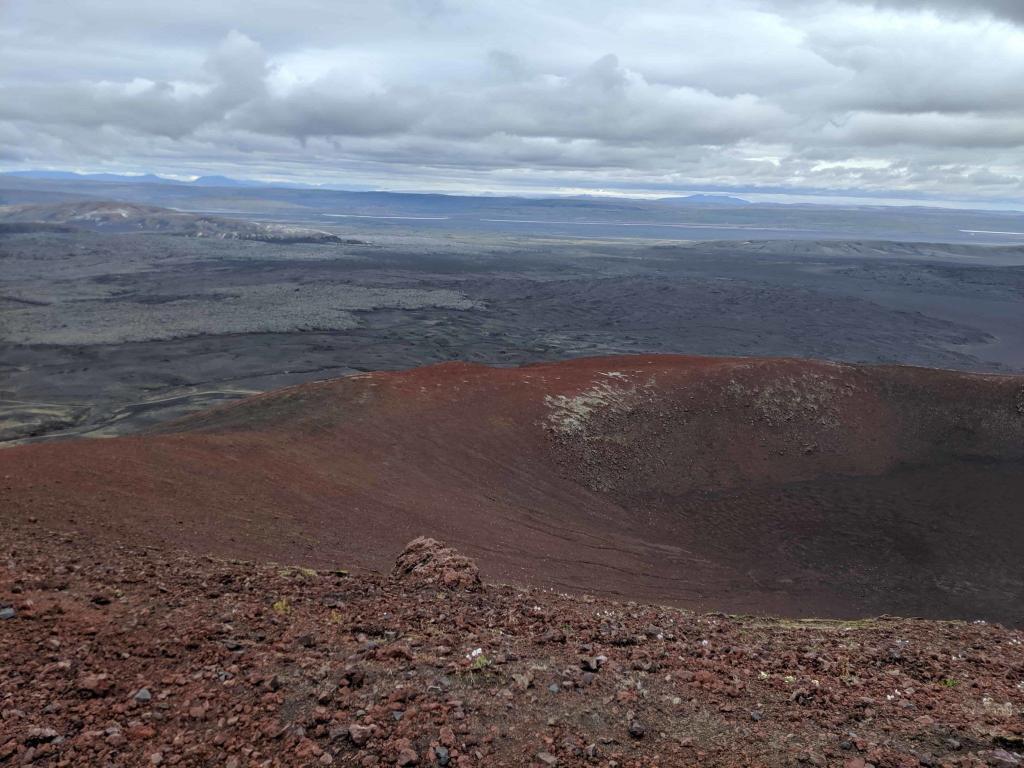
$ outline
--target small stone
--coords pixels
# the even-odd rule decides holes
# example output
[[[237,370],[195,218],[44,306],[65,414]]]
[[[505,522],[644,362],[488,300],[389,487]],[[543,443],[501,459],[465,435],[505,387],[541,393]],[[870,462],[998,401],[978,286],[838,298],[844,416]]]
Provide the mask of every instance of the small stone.
[[[299,725],[291,731],[301,739],[295,748],[294,753],[297,757],[305,759],[313,757],[318,757],[322,754],[322,750],[317,743],[308,738],[304,738],[304,730]]]
[[[443,746],[438,746],[434,748],[435,762],[443,768],[449,764],[450,760],[450,754],[448,749]]]
[[[152,695],[148,688],[143,687],[138,690],[133,697],[135,701],[142,703],[148,702],[152,700]]]
[[[751,721],[755,722],[759,722],[763,718],[763,714],[758,710],[754,710],[750,712]]]
[[[372,735],[372,728],[354,723],[349,726],[348,732],[350,740],[357,746],[361,746],[365,745]]]
[[[88,674],[83,676],[78,682],[78,686],[79,690],[97,697],[105,696],[114,686],[105,672],[99,674]]]
[[[558,758],[554,755],[546,751],[538,752],[536,756],[539,761],[548,766],[556,766],[558,763]]]
[[[396,765],[402,768],[409,766],[417,765],[419,762],[419,757],[415,750],[410,746],[405,746],[400,749],[396,763]]]
[[[516,690],[525,691],[533,686],[533,680],[532,675],[526,674],[519,674],[515,673],[511,675]]]
[[[334,759],[332,755],[326,752],[324,752],[319,759],[319,763],[326,766],[334,764]]]
[[[566,643],[566,637],[565,633],[558,629],[552,628],[545,632],[539,639],[540,642],[551,643]]]
[[[149,725],[139,724],[128,727],[127,734],[130,739],[137,741],[147,740],[154,737],[156,733],[155,729]]]
[[[58,736],[57,731],[51,728],[30,728],[23,742],[27,746],[32,747],[55,740]]]
[[[554,684],[549,685],[548,690],[552,693],[558,693],[560,692],[560,688],[558,684],[556,683],[552,683]]]
[[[16,617],[16,610],[12,607],[7,607],[0,609],[0,620],[7,620],[12,619]]]
[[[995,768],[1016,768],[1021,765],[1021,760],[1014,755],[1003,749],[995,749],[992,753],[988,763]]]
[[[628,729],[629,735],[637,739],[643,738],[646,732],[645,728],[638,720],[632,720],[629,724]]]

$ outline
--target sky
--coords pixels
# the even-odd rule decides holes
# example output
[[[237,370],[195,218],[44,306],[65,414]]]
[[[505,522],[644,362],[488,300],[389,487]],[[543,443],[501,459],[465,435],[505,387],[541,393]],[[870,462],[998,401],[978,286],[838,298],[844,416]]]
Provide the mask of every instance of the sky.
[[[365,188],[465,193],[642,194],[733,190],[919,200],[1024,202],[1024,0],[528,0],[294,0],[272,3],[261,0],[0,0],[0,168],[156,173],[182,177],[209,174]]]

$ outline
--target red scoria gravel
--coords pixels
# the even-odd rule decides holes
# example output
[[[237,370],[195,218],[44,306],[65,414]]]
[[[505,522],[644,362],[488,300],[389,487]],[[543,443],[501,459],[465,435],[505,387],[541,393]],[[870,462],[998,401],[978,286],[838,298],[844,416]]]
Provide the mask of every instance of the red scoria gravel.
[[[0,765],[7,766],[519,766],[886,766],[1024,766],[1024,634],[1000,626],[882,618],[857,622],[795,621],[713,615],[501,586],[459,580],[309,570],[273,564],[215,560],[176,552],[99,544],[77,535],[6,522],[0,552],[0,625]],[[458,557],[437,545],[439,558]]]

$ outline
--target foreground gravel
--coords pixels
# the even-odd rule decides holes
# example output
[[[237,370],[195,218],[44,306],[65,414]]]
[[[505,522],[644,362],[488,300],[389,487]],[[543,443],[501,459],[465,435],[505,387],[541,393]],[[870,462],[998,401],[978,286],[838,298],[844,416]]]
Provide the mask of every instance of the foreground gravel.
[[[96,544],[88,538],[5,521],[0,553],[0,765],[111,766],[491,766],[514,765],[674,766],[679,765],[1000,766],[1024,765],[1024,634],[994,625],[880,618],[846,623],[708,615],[477,583],[471,562],[420,542],[392,576],[300,569],[277,564],[221,561],[177,552]]]

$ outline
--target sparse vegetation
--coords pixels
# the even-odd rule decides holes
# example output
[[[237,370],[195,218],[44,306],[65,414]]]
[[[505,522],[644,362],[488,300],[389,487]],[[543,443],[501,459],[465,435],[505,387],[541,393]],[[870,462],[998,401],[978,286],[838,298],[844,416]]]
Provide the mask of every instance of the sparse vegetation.
[[[289,599],[285,597],[281,597],[272,604],[272,610],[279,615],[288,615],[291,611],[291,605]]]

